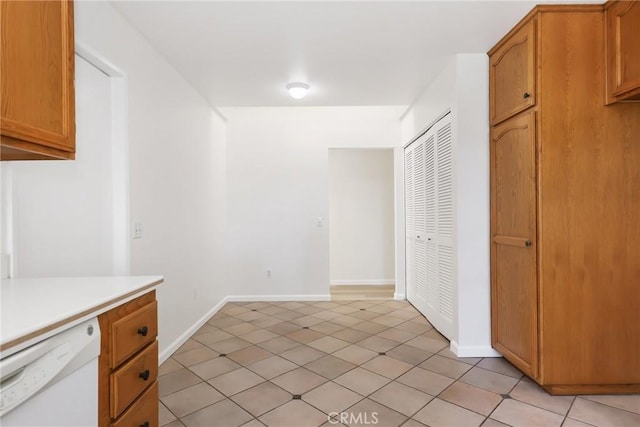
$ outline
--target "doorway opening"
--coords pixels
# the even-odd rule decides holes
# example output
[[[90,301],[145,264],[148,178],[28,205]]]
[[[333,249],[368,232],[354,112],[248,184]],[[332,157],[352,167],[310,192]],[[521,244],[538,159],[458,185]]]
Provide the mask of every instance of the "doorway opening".
[[[395,290],[395,230],[394,149],[344,148],[329,150],[329,207],[330,289],[331,299],[338,300],[394,299]]]

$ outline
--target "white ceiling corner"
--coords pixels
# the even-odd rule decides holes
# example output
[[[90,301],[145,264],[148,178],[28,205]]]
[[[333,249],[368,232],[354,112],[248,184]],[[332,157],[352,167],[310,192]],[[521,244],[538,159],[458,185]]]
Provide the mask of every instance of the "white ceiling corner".
[[[522,17],[535,5],[533,1],[314,1],[148,1],[117,1],[111,2],[212,105],[222,107],[275,106],[409,105],[438,72],[447,58],[457,53],[485,53]],[[306,98],[297,101],[288,96],[285,85],[292,81],[308,82],[311,88]]]

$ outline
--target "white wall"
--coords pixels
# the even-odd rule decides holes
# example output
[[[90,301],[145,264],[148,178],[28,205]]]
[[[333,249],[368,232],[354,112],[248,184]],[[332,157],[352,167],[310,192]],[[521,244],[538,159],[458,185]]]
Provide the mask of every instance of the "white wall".
[[[458,171],[457,190],[460,195],[457,201],[456,214],[459,226],[457,251],[458,263],[458,339],[456,344],[460,347],[458,353],[477,354],[488,356],[499,356],[496,352],[489,349],[491,340],[490,287],[490,209],[489,154],[489,113],[488,109],[489,89],[489,70],[488,57],[484,54],[457,55],[457,88],[456,92],[457,138],[456,166]]]
[[[330,280],[332,285],[357,284],[395,284],[394,203],[394,154],[392,149],[330,149],[329,154]]]
[[[307,107],[285,108],[223,108],[223,113],[228,119],[227,167],[228,177],[228,248],[230,272],[229,281],[233,295],[286,296],[329,296],[329,229],[328,158],[329,148],[388,148],[400,145],[400,129],[398,117],[406,107]],[[317,217],[323,217],[323,227],[317,227]],[[272,270],[271,278],[267,277],[266,270]]]
[[[453,137],[456,142],[455,159],[455,181],[457,197],[455,203],[456,231],[457,281],[456,310],[458,314],[455,335],[452,340],[452,349],[460,356],[489,356],[498,355],[491,348],[490,308],[489,219],[489,134],[488,111],[488,57],[484,54],[459,54],[450,59],[436,78],[419,97],[415,103],[403,116],[401,122],[402,140],[405,145],[423,131],[445,112],[451,110],[453,117]]]
[[[109,63],[123,74],[126,82],[130,176],[130,219],[144,223],[144,238],[131,241],[131,274],[162,274],[166,282],[158,288],[160,348],[162,356],[202,318],[229,293],[225,278],[224,242],[226,173],[225,168],[225,123],[208,104],[147,42],[108,2],[77,2],[75,6],[76,42],[83,50]]]
[[[113,216],[111,126],[111,90],[110,79],[102,72],[81,58],[76,57],[76,114],[78,150],[75,161],[34,161],[6,162],[4,166],[11,175],[11,191],[3,191],[3,202],[12,210],[11,239],[12,271],[13,277],[93,276],[114,274],[113,243]]]

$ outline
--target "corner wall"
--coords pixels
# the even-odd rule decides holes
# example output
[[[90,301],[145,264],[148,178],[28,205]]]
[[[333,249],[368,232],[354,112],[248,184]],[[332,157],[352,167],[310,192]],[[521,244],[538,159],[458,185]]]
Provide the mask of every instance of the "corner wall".
[[[455,157],[455,174],[456,196],[455,200],[457,277],[456,308],[457,318],[456,333],[452,340],[452,350],[459,356],[494,356],[498,355],[491,347],[490,301],[489,190],[488,58],[486,54],[458,54],[450,59],[436,78],[425,90],[401,119],[402,143],[406,144],[423,132],[449,109],[452,113],[453,127],[452,131],[456,146]]]
[[[328,298],[330,277],[329,258],[329,225],[328,158],[329,148],[392,148],[400,145],[400,130],[398,118],[406,107],[385,106],[381,107],[308,107],[264,108],[227,108],[222,110],[228,121],[227,169],[228,175],[228,226],[229,284],[234,295],[247,296],[313,297]],[[322,217],[322,227],[317,227],[318,217]],[[271,270],[271,277],[267,277],[267,270]]]

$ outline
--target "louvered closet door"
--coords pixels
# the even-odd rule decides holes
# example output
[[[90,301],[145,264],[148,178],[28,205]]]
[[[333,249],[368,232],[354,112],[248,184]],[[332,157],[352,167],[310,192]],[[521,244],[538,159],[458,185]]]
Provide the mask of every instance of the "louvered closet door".
[[[424,142],[420,142],[415,147],[413,154],[414,184],[414,210],[415,232],[414,248],[415,258],[415,290],[416,298],[424,299],[424,297],[427,293],[428,281],[427,272],[425,221],[425,183],[425,146]]]
[[[407,149],[411,154],[411,166],[405,170],[412,175],[411,184],[407,184],[406,191],[411,191],[412,211],[407,210],[407,218],[412,222],[414,239],[407,239],[407,292],[409,301],[444,335],[451,338],[454,331],[455,306],[454,301],[455,287],[454,228],[454,215],[453,146],[450,116],[446,116]],[[406,156],[405,161],[410,161]]]
[[[407,298],[412,299],[415,294],[415,250],[414,191],[414,179],[413,156],[413,151],[415,144],[405,149],[405,225],[406,265]]]
[[[451,121],[446,119],[436,125],[436,173],[437,237],[436,243],[437,247],[438,311],[432,323],[447,337],[453,336],[454,328],[455,306],[454,300],[456,279],[456,269],[454,251],[454,225],[455,221],[454,212],[454,158]]]

